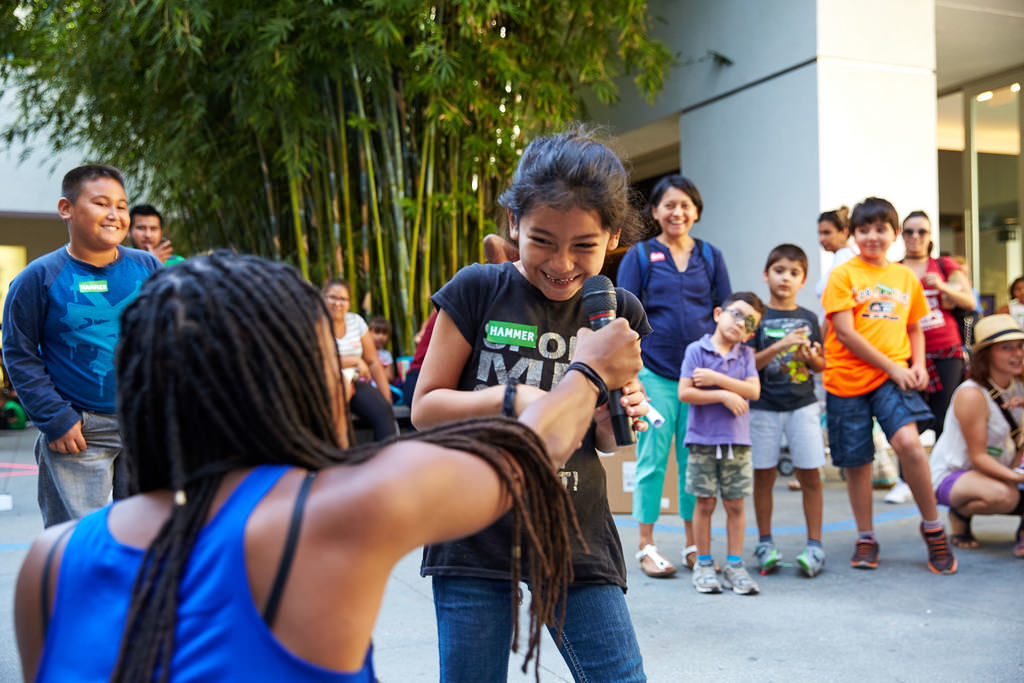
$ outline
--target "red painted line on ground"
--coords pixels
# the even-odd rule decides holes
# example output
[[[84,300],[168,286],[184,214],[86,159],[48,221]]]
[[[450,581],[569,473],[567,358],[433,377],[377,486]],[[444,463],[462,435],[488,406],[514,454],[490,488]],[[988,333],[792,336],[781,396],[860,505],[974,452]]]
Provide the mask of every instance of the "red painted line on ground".
[[[0,462],[0,468],[5,468],[20,469],[36,471],[38,470],[38,465],[24,464],[14,463]]]

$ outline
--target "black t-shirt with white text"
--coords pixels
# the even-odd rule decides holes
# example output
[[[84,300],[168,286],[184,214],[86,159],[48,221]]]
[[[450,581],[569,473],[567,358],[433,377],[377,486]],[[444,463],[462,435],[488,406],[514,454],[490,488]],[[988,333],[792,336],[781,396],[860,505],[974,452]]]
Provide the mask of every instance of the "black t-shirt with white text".
[[[473,349],[459,379],[458,390],[473,390],[505,384],[510,375],[521,383],[549,390],[559,382],[574,354],[577,329],[587,325],[580,292],[565,302],[549,300],[521,274],[512,262],[499,265],[472,265],[460,270],[431,300],[446,312]],[[615,584],[625,589],[625,567],[619,537],[608,506],[605,473],[594,446],[593,424],[581,445],[558,474],[570,493],[589,552],[584,553],[573,536],[574,584]],[[459,576],[507,580],[510,576],[512,533],[511,513],[506,515],[488,528],[464,539],[425,547],[421,569],[423,575]],[[651,332],[641,305],[631,293],[617,288],[618,315],[626,318],[641,337]]]

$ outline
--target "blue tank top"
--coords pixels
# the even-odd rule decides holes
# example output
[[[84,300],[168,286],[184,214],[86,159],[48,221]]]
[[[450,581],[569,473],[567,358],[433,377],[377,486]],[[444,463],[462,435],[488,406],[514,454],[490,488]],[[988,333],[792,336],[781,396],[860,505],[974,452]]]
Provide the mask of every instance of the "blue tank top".
[[[199,534],[181,582],[171,676],[171,681],[228,681],[232,680],[325,681],[336,683],[371,683],[374,679],[370,648],[360,671],[343,673],[310,664],[285,649],[266,625],[250,594],[244,551],[244,527],[252,511],[289,468],[285,466],[258,466],[242,481]],[[109,506],[81,519],[69,538],[60,567],[54,608],[37,676],[37,681],[108,681],[116,663],[134,582],[145,551],[116,542],[107,528]]]

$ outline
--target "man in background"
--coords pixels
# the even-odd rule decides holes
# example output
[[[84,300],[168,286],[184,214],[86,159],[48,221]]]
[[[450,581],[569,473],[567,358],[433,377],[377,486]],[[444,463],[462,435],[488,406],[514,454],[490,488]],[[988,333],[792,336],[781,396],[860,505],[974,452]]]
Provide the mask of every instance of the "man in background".
[[[148,204],[140,204],[133,207],[130,212],[129,245],[137,249],[147,251],[155,256],[166,266],[172,265],[183,260],[181,256],[174,255],[171,241],[163,237],[162,216],[156,208]]]

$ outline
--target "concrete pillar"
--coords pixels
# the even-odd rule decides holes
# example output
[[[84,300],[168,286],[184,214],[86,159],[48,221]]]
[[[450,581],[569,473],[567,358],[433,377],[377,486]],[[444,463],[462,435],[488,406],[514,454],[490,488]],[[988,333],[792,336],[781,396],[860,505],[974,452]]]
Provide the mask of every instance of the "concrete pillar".
[[[735,63],[717,68],[725,72],[738,67],[750,73],[742,84],[685,105],[680,118],[681,171],[696,182],[705,200],[705,214],[693,233],[723,248],[734,288],[766,292],[761,275],[768,251],[783,241],[801,245],[810,257],[808,284],[797,299],[803,306],[818,309],[813,289],[826,255],[816,244],[816,217],[820,210],[853,204],[871,194],[885,197],[894,203],[901,216],[916,208],[937,214],[936,100],[934,4],[932,0],[842,2],[838,0],[819,0],[815,3],[786,3],[787,12],[744,12],[752,3],[723,3],[710,6],[716,34],[727,31],[733,47],[719,50]],[[797,49],[773,48],[774,64],[758,73],[756,62],[763,48],[755,43],[762,36],[788,36]],[[791,29],[813,27],[813,41]],[[903,254],[899,241],[891,254],[896,259]]]

